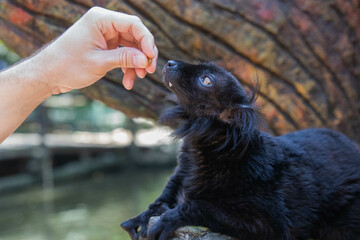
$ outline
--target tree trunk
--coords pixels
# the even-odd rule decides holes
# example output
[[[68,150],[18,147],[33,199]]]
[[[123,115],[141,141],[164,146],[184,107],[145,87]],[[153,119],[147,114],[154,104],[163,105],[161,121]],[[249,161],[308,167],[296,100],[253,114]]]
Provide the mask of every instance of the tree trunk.
[[[246,86],[256,81],[261,85],[258,102],[268,122],[269,129],[276,134],[280,134],[308,127],[329,127],[343,132],[360,143],[360,5],[358,0],[292,0],[288,1],[272,0],[211,0],[207,1],[195,0],[66,0],[0,0],[0,37],[6,44],[22,57],[28,56],[43,45],[60,34],[92,6],[96,5],[119,11],[138,15],[153,34],[160,52],[157,73],[136,81],[133,91],[126,91],[121,84],[122,72],[118,70],[112,71],[94,85],[83,90],[85,94],[121,111],[130,116],[138,116],[156,119],[160,113],[167,105],[163,98],[169,93],[161,84],[161,70],[168,59],[173,59],[196,63],[200,61],[213,61],[230,71]]]

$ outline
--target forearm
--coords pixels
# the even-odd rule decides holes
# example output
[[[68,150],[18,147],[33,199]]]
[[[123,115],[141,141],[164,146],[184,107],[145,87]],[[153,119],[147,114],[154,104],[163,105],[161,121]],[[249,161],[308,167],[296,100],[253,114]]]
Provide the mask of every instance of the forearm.
[[[47,98],[51,96],[51,90],[46,81],[48,77],[44,74],[46,67],[42,61],[40,56],[33,56],[33,57],[22,62],[0,73],[0,127],[0,143],[15,130],[38,105]]]
[[[156,200],[154,203],[155,205],[158,203],[165,203],[171,208],[173,208],[177,203],[178,197],[182,197],[180,192],[182,187],[182,181],[183,177],[177,172],[172,176],[171,176],[170,180],[165,187],[162,193]]]

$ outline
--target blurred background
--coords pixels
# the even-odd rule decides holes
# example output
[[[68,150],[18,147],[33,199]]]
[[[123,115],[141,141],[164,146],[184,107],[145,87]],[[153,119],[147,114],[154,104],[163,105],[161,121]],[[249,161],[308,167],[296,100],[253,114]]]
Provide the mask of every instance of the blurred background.
[[[161,79],[161,69],[169,59],[186,61],[192,63],[213,62],[231,72],[246,89],[257,82],[259,86],[257,104],[266,120],[268,132],[277,135],[311,127],[326,127],[343,132],[360,145],[360,2],[353,0],[190,0],[43,0],[0,0],[0,68],[4,68],[30,55],[63,32],[77,20],[91,7],[96,5],[109,9],[139,16],[154,36],[159,52],[158,67],[155,73],[135,82],[134,88],[130,91],[125,90],[121,84],[122,72],[116,69],[88,88],[51,97],[36,109],[13,135],[0,145],[0,239],[75,240],[129,239],[119,226],[121,222],[142,212],[161,192],[176,163],[176,157],[180,142],[175,142],[168,136],[171,130],[155,124],[160,112],[170,105],[164,99],[170,93],[163,85]]]
[[[128,239],[127,235],[120,227],[120,223],[144,211],[150,203],[159,196],[176,162],[176,151],[179,145],[170,138],[170,129],[157,126],[153,121],[140,118],[129,118],[119,111],[109,108],[99,101],[93,100],[78,91],[72,92],[51,97],[38,107],[14,133],[0,145],[0,239],[5,240],[34,239],[38,240],[63,239],[71,240],[94,239]],[[20,57],[11,51],[1,41],[0,46],[0,67],[4,68],[19,61]]]

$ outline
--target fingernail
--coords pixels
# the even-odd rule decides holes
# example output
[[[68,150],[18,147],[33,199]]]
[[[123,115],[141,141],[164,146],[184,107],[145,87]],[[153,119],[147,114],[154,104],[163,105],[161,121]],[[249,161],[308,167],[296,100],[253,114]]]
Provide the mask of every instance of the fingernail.
[[[141,68],[145,68],[147,66],[148,62],[147,58],[143,55],[141,55],[137,54],[139,55],[134,55],[133,58],[134,67]]]
[[[125,88],[125,89],[130,90],[132,89],[132,86],[130,82],[126,81],[125,82],[124,80],[123,85]]]
[[[147,67],[148,67],[152,64],[153,60],[152,58],[148,58],[148,62]]]
[[[156,70],[157,62],[157,58],[155,58],[152,63],[152,66],[154,70],[152,71],[155,72]]]
[[[158,50],[156,46],[155,44],[153,48],[154,58],[157,58],[158,56]]]
[[[141,72],[143,73],[139,73],[137,76],[142,79],[146,76],[146,72]]]

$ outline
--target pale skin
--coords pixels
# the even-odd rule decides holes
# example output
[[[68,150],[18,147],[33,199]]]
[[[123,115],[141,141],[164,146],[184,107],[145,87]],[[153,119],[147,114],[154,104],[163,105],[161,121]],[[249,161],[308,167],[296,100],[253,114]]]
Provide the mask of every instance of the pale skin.
[[[115,68],[120,68],[124,71],[123,83],[124,87],[130,90],[133,86],[136,76],[143,78],[146,74],[155,72],[158,51],[155,45],[153,36],[138,17],[108,10],[99,7],[95,7],[90,10],[57,39],[33,56],[10,68],[0,72],[0,143],[11,134],[40,103],[54,94],[64,93],[74,89],[79,89],[89,86],[101,78],[109,71]]]

